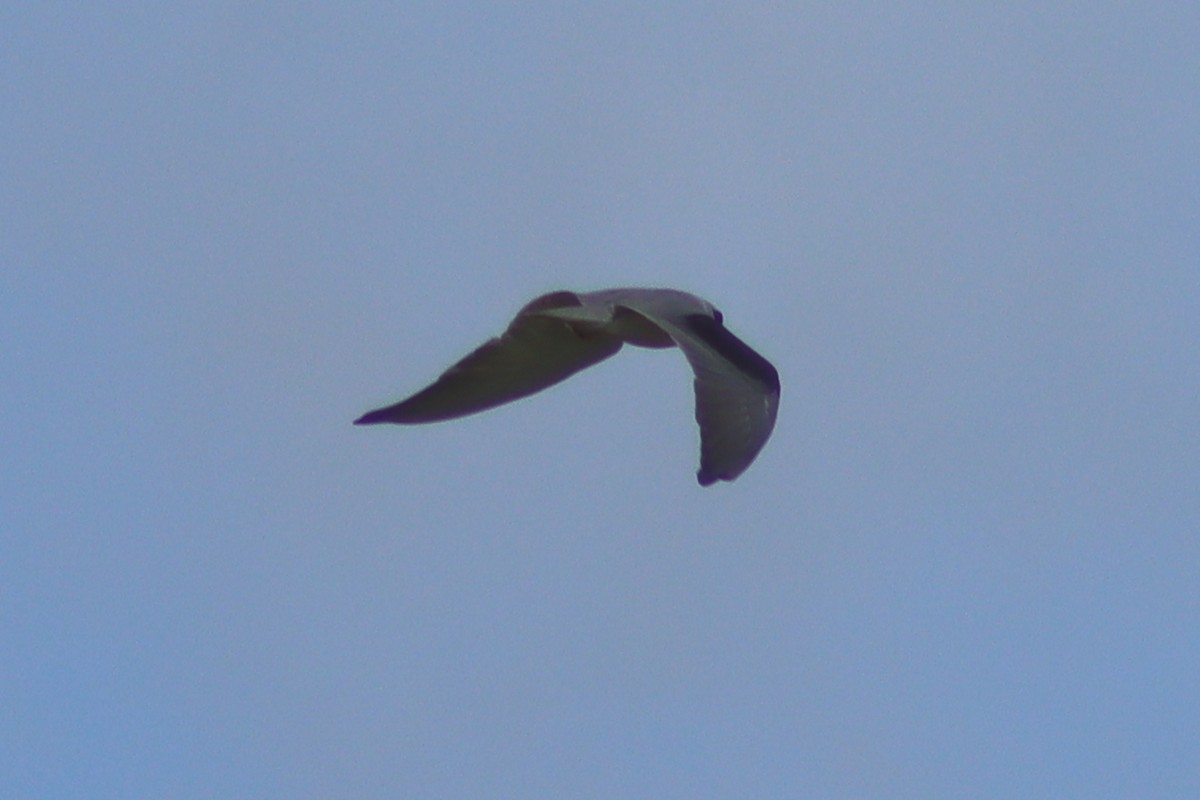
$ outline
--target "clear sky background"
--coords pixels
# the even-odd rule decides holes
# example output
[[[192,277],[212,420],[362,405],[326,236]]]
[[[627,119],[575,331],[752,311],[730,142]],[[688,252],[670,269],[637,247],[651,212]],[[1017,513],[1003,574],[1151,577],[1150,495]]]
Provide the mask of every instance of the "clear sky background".
[[[1194,3],[553,3],[71,4],[9,4],[0,18],[0,794],[14,798],[297,798],[1200,797],[1200,11]],[[416,428],[353,428],[356,415],[415,390],[503,326],[523,303],[546,290],[669,285],[712,299],[734,331],[778,365],[784,391],[775,437],[738,482],[700,489],[690,371],[678,352],[630,350],[544,394],[470,419]]]

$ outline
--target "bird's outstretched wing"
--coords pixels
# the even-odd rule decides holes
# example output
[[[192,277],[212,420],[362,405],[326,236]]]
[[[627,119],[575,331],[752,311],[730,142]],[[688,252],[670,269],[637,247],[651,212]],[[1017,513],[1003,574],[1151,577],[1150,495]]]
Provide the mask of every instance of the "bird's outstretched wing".
[[[533,394],[615,354],[622,346],[621,341],[597,330],[534,313],[551,307],[578,305],[578,298],[567,291],[540,297],[523,308],[503,334],[490,340],[448,369],[431,385],[401,402],[369,412],[354,422],[360,425],[383,423],[410,424],[440,421],[476,413]]]
[[[701,346],[696,341],[684,338],[676,340],[695,371],[696,416],[701,432],[701,465],[697,477],[701,485],[708,485],[718,480],[733,480],[751,464],[767,441],[773,429],[778,409],[780,385],[777,371],[768,361],[714,319],[704,315],[691,315],[686,318],[686,327],[696,334]]]
[[[669,314],[632,308],[663,328],[674,340],[693,368],[696,404],[695,415],[701,434],[701,457],[697,480],[704,487],[719,480],[732,481],[752,463],[771,435],[777,414],[780,392],[779,374],[771,363],[724,327],[723,323],[708,313]]]

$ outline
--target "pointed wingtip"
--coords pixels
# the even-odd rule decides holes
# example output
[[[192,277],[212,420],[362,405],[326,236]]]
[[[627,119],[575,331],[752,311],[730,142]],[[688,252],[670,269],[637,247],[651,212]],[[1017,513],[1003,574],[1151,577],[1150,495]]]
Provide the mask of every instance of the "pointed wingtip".
[[[365,425],[376,424],[384,421],[383,416],[380,412],[380,410],[369,412],[361,416],[352,423],[355,425]]]

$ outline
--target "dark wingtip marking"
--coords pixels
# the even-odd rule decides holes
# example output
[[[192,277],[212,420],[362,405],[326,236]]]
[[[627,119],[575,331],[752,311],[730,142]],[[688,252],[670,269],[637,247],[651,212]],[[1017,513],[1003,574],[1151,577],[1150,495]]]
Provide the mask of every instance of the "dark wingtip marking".
[[[760,382],[776,393],[780,391],[778,372],[771,363],[732,333],[714,318],[703,314],[692,314],[685,317],[687,325],[698,337],[741,370]]]
[[[367,425],[380,423],[386,421],[382,412],[386,409],[380,409],[364,414],[353,422],[354,425]]]
[[[708,471],[701,469],[697,474],[697,478],[699,485],[706,487],[711,485],[721,478]]]
[[[424,422],[437,421],[437,417],[431,418],[413,413],[412,398],[410,398],[395,404],[369,411],[354,421],[353,425],[369,425],[385,423],[398,424],[411,424]],[[419,393],[413,397],[420,397],[421,393]]]

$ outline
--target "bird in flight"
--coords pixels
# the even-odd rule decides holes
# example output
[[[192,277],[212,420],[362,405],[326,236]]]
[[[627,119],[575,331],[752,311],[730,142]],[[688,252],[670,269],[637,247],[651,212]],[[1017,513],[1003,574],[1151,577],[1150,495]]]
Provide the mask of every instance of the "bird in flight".
[[[700,467],[696,478],[705,487],[719,480],[733,481],[750,465],[769,438],[776,419],[780,390],[779,375],[772,364],[724,327],[722,313],[706,300],[678,290],[651,288],[622,288],[583,293],[557,291],[542,295],[524,306],[500,337],[493,338],[445,371],[434,383],[402,401],[364,414],[354,424],[415,424],[447,420],[483,411],[541,391],[616,353],[624,344],[652,348],[678,347],[691,364],[695,377],[696,417],[701,433]]]

